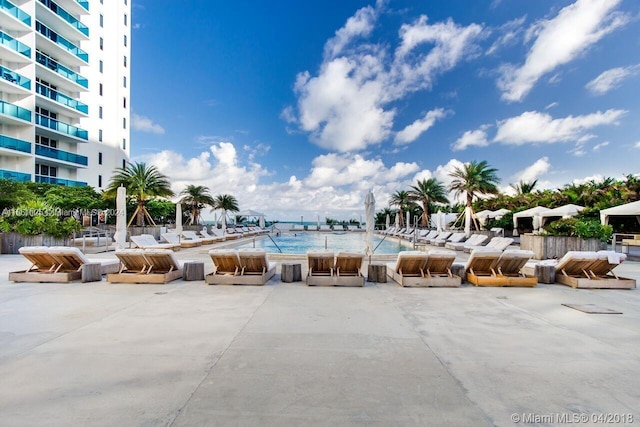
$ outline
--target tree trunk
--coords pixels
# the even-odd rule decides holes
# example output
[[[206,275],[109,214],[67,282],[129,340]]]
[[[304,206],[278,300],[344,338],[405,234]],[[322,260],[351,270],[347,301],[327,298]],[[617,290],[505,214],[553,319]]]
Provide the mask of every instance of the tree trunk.
[[[145,211],[144,202],[141,200],[138,201],[138,206],[136,222],[137,226],[144,226],[144,209]]]

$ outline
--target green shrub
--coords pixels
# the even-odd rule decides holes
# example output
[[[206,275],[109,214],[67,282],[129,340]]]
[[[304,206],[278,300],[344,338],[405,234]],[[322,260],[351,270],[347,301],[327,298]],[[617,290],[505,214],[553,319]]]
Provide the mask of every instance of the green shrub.
[[[485,225],[485,229],[498,228],[502,228],[506,230],[513,230],[513,213],[510,212],[506,214],[499,219],[490,218],[486,221]]]
[[[557,236],[568,236],[579,237],[585,239],[589,239],[593,238],[598,239],[604,242],[608,241],[612,238],[613,230],[611,226],[607,225],[601,225],[597,219],[591,218],[567,218],[554,221],[544,227],[545,231],[550,235]]]

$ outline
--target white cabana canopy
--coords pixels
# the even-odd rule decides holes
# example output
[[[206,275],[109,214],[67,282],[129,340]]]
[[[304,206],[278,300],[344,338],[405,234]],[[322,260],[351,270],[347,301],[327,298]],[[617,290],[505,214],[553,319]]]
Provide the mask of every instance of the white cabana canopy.
[[[552,210],[545,207],[538,206],[519,212],[518,212],[513,215],[514,235],[517,235],[518,220],[521,218],[534,218],[542,213]],[[534,230],[538,228],[536,226],[536,221],[534,221],[534,226]]]
[[[266,215],[265,214],[249,209],[247,209],[236,213],[236,216],[255,217],[263,217]]]
[[[621,205],[606,209],[600,211],[601,224],[606,225],[609,223],[609,216],[635,216],[640,223],[640,201],[637,201],[622,205]]]
[[[568,204],[563,206],[558,207],[539,214],[539,216],[541,219],[541,226],[545,224],[546,219],[550,217],[557,217],[568,218],[577,215],[581,211],[585,209],[584,207],[572,204]]]

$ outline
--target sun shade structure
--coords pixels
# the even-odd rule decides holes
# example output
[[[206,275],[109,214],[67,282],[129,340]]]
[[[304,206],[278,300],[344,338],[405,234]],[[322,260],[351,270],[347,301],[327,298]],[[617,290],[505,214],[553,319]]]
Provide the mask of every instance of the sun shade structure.
[[[540,213],[539,216],[541,219],[541,226],[543,226],[548,218],[553,217],[570,218],[570,217],[578,215],[581,211],[585,209],[584,207],[572,204],[568,204],[557,208],[552,209],[546,212]]]
[[[517,228],[519,219],[524,218],[534,218],[534,232],[539,227],[535,227],[536,224],[535,217],[543,213],[552,210],[546,207],[536,206],[536,207],[525,210],[514,214],[513,217],[514,235],[517,236],[518,234]]]
[[[640,201],[637,201],[621,205],[606,209],[600,211],[600,215],[601,223],[605,225],[609,224],[609,218],[612,216],[635,216],[638,222],[640,223]]]

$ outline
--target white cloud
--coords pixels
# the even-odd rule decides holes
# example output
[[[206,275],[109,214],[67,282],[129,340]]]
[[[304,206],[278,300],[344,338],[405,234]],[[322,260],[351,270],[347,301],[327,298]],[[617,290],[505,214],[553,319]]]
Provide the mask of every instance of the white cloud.
[[[598,151],[602,148],[607,146],[611,143],[608,141],[606,141],[599,144],[597,144],[593,147],[593,151]]]
[[[603,95],[609,91],[620,86],[625,79],[636,75],[640,74],[640,64],[638,64],[633,66],[613,68],[603,72],[593,80],[587,83],[585,87],[594,95]]]
[[[564,142],[578,139],[582,142],[594,136],[584,133],[589,129],[603,125],[617,124],[618,120],[628,111],[611,109],[604,112],[600,112],[579,116],[570,116],[554,120],[549,114],[535,111],[529,111],[515,117],[498,122],[498,129],[494,141],[507,144],[520,145],[528,143],[547,143]]]
[[[635,143],[634,146],[636,148],[640,148],[640,141],[639,141]]]
[[[555,107],[559,105],[559,103],[557,102],[553,102],[549,104],[544,108],[547,110],[548,110]]]
[[[500,35],[493,43],[485,54],[489,55],[493,54],[501,48],[514,45],[519,41],[524,31],[523,25],[527,16],[525,15],[510,21],[509,21],[498,28],[497,31]]]
[[[453,151],[465,150],[467,147],[472,146],[483,147],[489,145],[486,130],[491,126],[487,125],[482,125],[479,129],[471,131],[465,131],[461,137],[456,140],[452,147]]]
[[[144,116],[133,113],[132,116],[132,128],[137,131],[152,133],[157,134],[164,134],[165,132],[164,128],[160,125],[155,123],[150,119]]]
[[[411,124],[407,126],[396,134],[394,142],[398,145],[403,145],[408,144],[414,141],[423,133],[433,126],[437,120],[444,118],[448,114],[441,108],[433,110],[426,113],[424,117],[418,119]]]
[[[514,175],[514,179],[517,181],[531,182],[547,174],[551,166],[550,162],[548,157],[542,157],[532,164],[523,170],[519,172]]]
[[[479,39],[483,27],[474,23],[466,27],[455,24],[452,20],[429,25],[426,16],[422,16],[412,23],[402,25],[399,31],[400,43],[394,53],[387,43],[371,44],[365,40],[375,27],[382,5],[380,1],[375,8],[368,6],[357,11],[325,46],[325,55],[317,75],[313,76],[307,71],[297,74],[294,91],[298,99],[296,108],[290,106],[283,109],[280,116],[289,123],[296,123],[302,131],[310,133],[310,140],[328,150],[343,152],[362,150],[371,145],[379,144],[391,135],[396,112],[392,104],[408,94],[431,87],[437,76],[455,67],[458,63],[475,54],[475,41]],[[399,142],[407,142],[420,128],[420,124],[413,129],[401,134]]]
[[[502,75],[498,82],[498,87],[503,91],[502,99],[509,101],[521,101],[529,92],[541,77],[553,71],[558,67],[570,62],[582,54],[591,46],[596,43],[604,36],[627,23],[628,17],[613,10],[622,0],[577,0],[576,2],[564,8],[552,19],[539,21],[532,25],[527,32],[526,40],[535,39],[524,63],[520,66],[506,65],[501,68]]]

